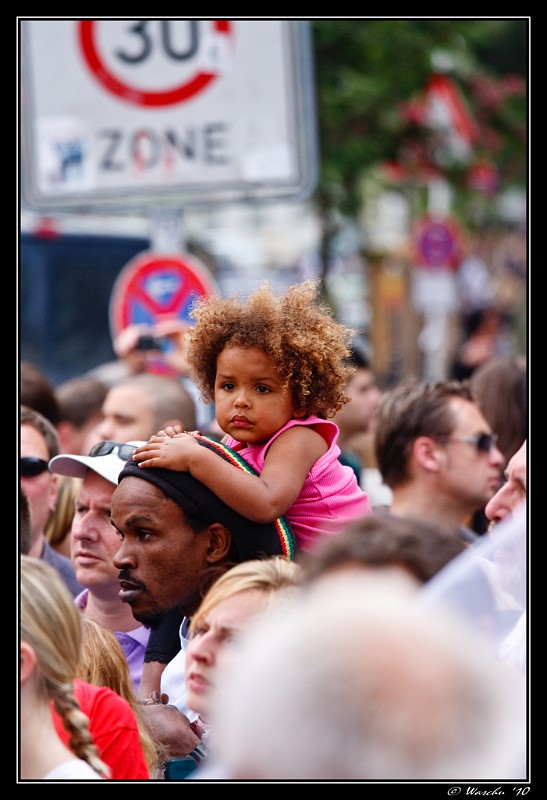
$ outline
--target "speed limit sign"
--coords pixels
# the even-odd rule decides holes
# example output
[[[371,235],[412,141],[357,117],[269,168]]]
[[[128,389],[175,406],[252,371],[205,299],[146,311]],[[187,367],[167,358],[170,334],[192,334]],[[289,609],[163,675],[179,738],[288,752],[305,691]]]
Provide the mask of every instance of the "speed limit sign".
[[[149,20],[138,20],[127,29],[127,35],[114,22],[101,26],[98,21],[85,20],[78,22],[78,31],[83,55],[91,72],[106,89],[130,103],[145,106],[167,106],[185,101],[202,91],[217,77],[229,60],[228,50],[231,38],[232,26],[229,20],[204,21],[202,33],[205,43],[200,43],[200,29],[198,21],[190,20],[180,24],[173,20],[157,20],[156,37]],[[136,78],[135,67],[146,64],[146,71],[141,70],[140,77]],[[136,80],[147,80],[149,85],[131,85]]]
[[[40,210],[111,205],[147,207],[158,197],[180,199],[185,203],[259,197],[305,196],[315,185],[317,156],[309,23],[283,20],[79,19],[51,19],[21,20],[23,171],[23,197],[30,206]]]

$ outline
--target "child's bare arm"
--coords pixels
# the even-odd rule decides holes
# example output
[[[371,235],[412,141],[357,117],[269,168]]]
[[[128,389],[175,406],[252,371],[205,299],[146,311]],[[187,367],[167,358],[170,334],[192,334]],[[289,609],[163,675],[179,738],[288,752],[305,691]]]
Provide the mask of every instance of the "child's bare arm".
[[[136,451],[134,459],[143,466],[165,467],[173,469],[185,469],[212,491],[229,506],[251,520],[264,523],[272,521],[286,512],[298,496],[311,467],[328,448],[320,434],[308,428],[298,427],[284,432],[270,447],[262,474],[257,477],[219,459],[215,453],[201,446],[189,434],[182,434],[162,442],[151,442]],[[186,466],[174,466],[175,462]]]

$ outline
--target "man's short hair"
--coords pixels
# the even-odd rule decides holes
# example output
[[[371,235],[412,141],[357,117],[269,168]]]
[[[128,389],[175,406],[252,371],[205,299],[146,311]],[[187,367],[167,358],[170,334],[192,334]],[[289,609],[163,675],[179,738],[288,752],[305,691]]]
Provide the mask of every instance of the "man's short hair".
[[[301,558],[306,582],[314,581],[330,571],[339,567],[350,566],[377,568],[397,566],[412,574],[420,583],[424,583],[434,576],[445,565],[464,550],[466,546],[457,531],[420,518],[401,518],[388,513],[378,513],[352,521],[338,536],[323,537],[312,552],[303,554]]]
[[[72,423],[77,429],[81,428],[95,415],[100,415],[102,407],[108,388],[103,382],[89,375],[82,375],[70,379],[59,385],[56,390],[56,395],[59,407],[59,422],[66,421]]]
[[[115,389],[122,386],[129,386],[142,390],[149,398],[149,408],[153,417],[154,433],[162,427],[168,420],[179,419],[186,429],[191,431],[197,428],[195,403],[191,395],[177,378],[151,373],[140,373],[123,379],[111,387]]]
[[[53,458],[60,453],[60,444],[58,435],[55,427],[47,418],[33,408],[21,404],[20,413],[20,425],[26,424],[32,426],[42,435],[47,447],[49,459]]]
[[[283,608],[258,620],[238,645],[237,667],[218,677],[214,727],[222,746],[223,763],[230,778],[250,780],[385,781],[448,780],[462,774],[485,780],[496,774],[507,780],[523,775],[526,740],[525,690],[518,678],[491,656],[485,637],[440,604],[426,609],[399,587],[393,576],[373,579],[363,573],[333,577],[327,593],[322,586],[308,588],[289,609]],[[293,725],[292,740],[287,743],[287,726]],[[277,696],[282,686],[283,702]]]
[[[392,489],[407,481],[410,477],[409,466],[413,443],[419,436],[440,437],[451,436],[456,423],[449,403],[454,397],[474,402],[468,384],[457,381],[441,381],[437,382],[413,381],[397,386],[385,392],[380,401],[375,438],[375,446],[377,461],[384,483]]]

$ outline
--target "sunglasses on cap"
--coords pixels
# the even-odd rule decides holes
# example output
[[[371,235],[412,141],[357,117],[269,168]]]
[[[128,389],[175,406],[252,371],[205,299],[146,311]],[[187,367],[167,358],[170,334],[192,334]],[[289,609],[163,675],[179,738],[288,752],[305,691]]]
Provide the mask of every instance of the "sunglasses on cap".
[[[493,434],[481,434],[474,436],[457,435],[445,437],[441,437],[440,441],[450,442],[454,441],[466,443],[474,445],[478,452],[488,453],[496,446],[498,438],[497,434],[491,433]]]
[[[42,459],[35,457],[20,457],[20,476],[25,477],[34,477],[44,473],[48,468],[48,462]]]
[[[136,445],[134,445],[112,441],[101,441],[94,445],[89,452],[89,457],[94,457],[105,456],[113,453],[119,457],[124,462],[128,460],[136,450]]]

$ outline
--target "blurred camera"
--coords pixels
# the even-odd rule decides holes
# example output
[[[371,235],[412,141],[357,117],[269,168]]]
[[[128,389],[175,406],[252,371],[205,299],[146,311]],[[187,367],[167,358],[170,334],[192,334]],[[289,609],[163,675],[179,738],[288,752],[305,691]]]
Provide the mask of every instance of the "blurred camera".
[[[152,350],[162,350],[162,341],[154,336],[148,335],[141,335],[137,341],[136,345],[136,349],[141,351]]]

